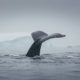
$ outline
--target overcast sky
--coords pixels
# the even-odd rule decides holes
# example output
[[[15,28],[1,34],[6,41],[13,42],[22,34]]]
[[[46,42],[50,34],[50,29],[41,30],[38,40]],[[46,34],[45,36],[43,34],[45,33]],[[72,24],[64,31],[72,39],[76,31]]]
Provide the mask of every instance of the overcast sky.
[[[4,39],[7,40],[5,39],[11,38],[17,35],[26,35],[32,32],[37,30],[41,30],[46,32],[50,34],[53,33],[62,33],[67,35],[66,38],[62,39],[61,38],[60,46],[61,44],[66,45],[66,44],[69,45],[80,45],[80,0],[0,0],[0,41]],[[5,35],[10,35],[10,37],[5,37]],[[11,37],[11,34],[15,34],[14,36],[12,35]],[[58,40],[57,42],[59,42]]]

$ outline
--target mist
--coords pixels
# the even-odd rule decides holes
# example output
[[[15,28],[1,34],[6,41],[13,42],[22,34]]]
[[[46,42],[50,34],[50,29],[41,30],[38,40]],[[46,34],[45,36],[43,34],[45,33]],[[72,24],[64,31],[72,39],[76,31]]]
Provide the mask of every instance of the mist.
[[[74,1],[76,0],[6,0],[8,1],[4,0],[0,0],[0,41],[11,39],[13,39],[17,37],[28,35],[29,35],[33,32],[39,30],[43,31],[49,34],[56,33],[61,33],[66,35],[66,37],[62,39],[53,40],[52,42],[55,42],[55,44],[60,46],[63,45],[80,45],[80,35],[79,37],[80,31],[80,1],[78,0]],[[14,34],[16,35],[13,35]]]

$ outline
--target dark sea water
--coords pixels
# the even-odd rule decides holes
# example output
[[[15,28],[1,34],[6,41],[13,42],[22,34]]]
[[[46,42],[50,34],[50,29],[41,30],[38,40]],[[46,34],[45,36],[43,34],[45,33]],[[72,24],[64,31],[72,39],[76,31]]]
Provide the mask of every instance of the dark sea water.
[[[40,55],[42,56],[37,56],[33,58],[25,57],[25,55],[22,55],[18,54],[20,55],[5,54],[1,53],[0,58],[0,80],[80,80],[80,52],[70,52],[66,51],[68,52],[54,53],[44,53]]]

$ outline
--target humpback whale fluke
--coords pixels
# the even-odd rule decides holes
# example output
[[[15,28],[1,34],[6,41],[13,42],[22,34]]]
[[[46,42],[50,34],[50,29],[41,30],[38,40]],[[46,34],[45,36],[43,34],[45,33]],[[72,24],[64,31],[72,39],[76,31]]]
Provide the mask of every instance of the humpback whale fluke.
[[[30,48],[27,54],[26,55],[26,56],[31,57],[37,56],[38,55],[39,56],[40,55],[40,51],[42,43],[47,40],[53,38],[58,38],[65,37],[65,35],[59,33],[55,33],[51,35],[49,35],[44,32],[40,31],[37,31],[32,33],[32,37],[34,41],[34,42]]]

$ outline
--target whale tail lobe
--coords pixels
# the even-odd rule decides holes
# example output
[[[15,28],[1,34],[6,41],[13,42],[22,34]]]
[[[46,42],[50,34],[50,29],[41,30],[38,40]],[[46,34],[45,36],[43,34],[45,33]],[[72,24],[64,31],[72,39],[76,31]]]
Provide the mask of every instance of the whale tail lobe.
[[[48,35],[48,34],[41,31],[35,31],[37,32],[33,32],[32,35],[33,40],[36,41],[43,38],[43,37],[47,37]]]

